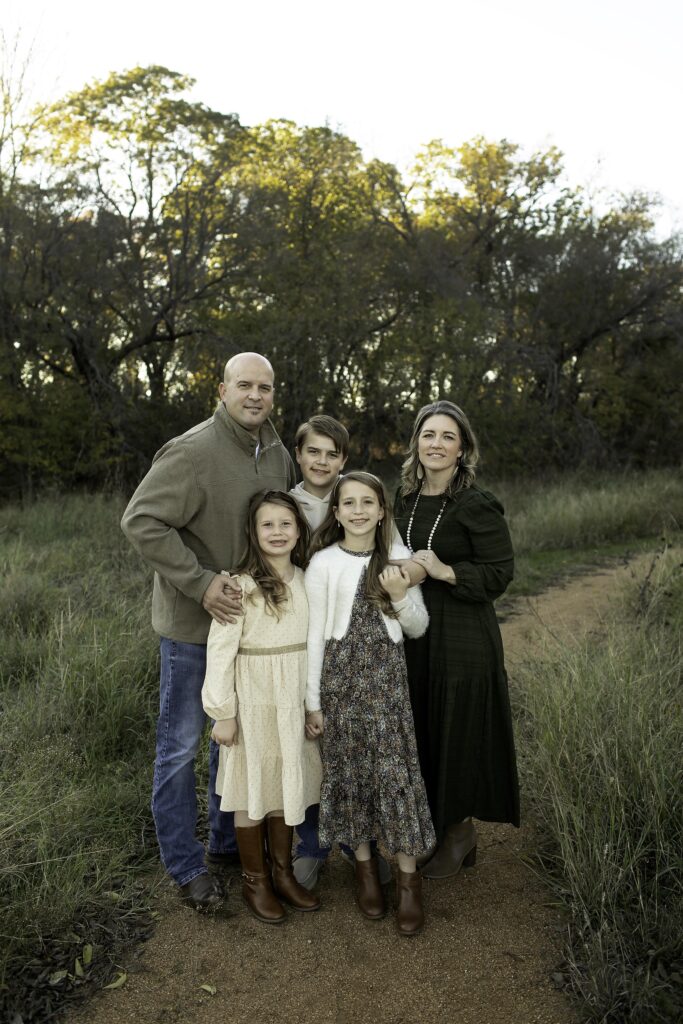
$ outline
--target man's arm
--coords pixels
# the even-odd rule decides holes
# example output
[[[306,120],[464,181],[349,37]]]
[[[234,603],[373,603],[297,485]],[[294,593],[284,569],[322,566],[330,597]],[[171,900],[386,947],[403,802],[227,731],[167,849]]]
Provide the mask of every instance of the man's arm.
[[[121,524],[123,532],[144,560],[158,573],[184,594],[200,603],[207,589],[217,574],[213,571],[202,568],[195,554],[183,541],[178,531],[190,521],[200,508],[200,495],[191,461],[180,446],[172,445],[153,464],[133,495],[124,513]]]

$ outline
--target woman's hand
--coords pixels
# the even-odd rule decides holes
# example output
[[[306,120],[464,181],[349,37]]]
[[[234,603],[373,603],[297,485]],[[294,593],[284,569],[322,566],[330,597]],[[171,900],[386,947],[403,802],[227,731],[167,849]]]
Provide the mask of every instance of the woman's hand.
[[[218,744],[230,747],[238,743],[238,724],[236,718],[217,720],[214,724],[211,734],[212,739]]]
[[[391,601],[395,603],[400,601],[404,598],[410,583],[410,578],[408,572],[403,566],[393,565],[389,564],[383,569],[378,578],[381,585],[389,597]]]
[[[312,740],[322,735],[324,731],[324,724],[323,715],[321,711],[306,712],[306,718],[305,731],[307,739]]]
[[[451,566],[444,563],[431,550],[423,549],[413,553],[412,560],[418,565],[424,568],[428,575],[434,579],[450,583],[455,583],[456,579],[455,574]]]
[[[392,559],[389,564],[404,567],[408,573],[410,580],[410,586],[414,586],[423,582],[427,575],[426,570],[411,558],[403,559]]]

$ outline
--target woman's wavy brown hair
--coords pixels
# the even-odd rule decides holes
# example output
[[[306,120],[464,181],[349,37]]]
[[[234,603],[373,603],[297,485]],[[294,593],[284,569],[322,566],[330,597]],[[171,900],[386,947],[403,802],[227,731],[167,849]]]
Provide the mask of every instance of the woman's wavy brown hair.
[[[420,475],[421,465],[418,454],[418,439],[425,422],[430,417],[436,415],[445,415],[454,420],[458,427],[462,446],[462,453],[454,474],[446,490],[447,496],[452,497],[459,491],[470,487],[474,482],[479,455],[478,442],[467,417],[460,407],[447,400],[440,400],[421,408],[417,414],[407,452],[407,457],[402,466],[400,494],[404,496],[420,490],[422,478]]]
[[[391,508],[386,490],[381,480],[372,474],[361,471],[353,471],[339,478],[332,492],[327,515],[313,536],[311,551],[311,555],[343,539],[343,530],[336,517],[342,489],[347,483],[356,482],[364,485],[374,492],[384,515],[376,530],[374,550],[368,567],[366,579],[366,594],[369,600],[388,616],[396,619],[397,615],[386,592],[379,581],[379,575],[388,564],[392,533],[392,523]]]
[[[279,618],[279,607],[289,598],[286,585],[269,564],[259,548],[256,526],[256,518],[259,510],[265,503],[278,505],[287,509],[292,513],[299,530],[299,537],[290,557],[293,564],[305,569],[308,562],[308,550],[310,542],[310,529],[295,498],[286,492],[274,490],[268,490],[255,494],[250,500],[245,528],[247,537],[247,552],[234,572],[249,574],[254,580],[265,599],[266,605]]]

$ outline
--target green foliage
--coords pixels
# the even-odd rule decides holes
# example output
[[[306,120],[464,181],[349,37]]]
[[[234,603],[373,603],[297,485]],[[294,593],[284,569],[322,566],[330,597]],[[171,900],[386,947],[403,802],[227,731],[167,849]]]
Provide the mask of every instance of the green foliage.
[[[571,925],[567,961],[571,981],[592,1021],[645,1023],[678,1021],[683,1010],[681,971],[683,964],[683,817],[680,754],[683,731],[683,709],[679,700],[682,668],[683,584],[679,561],[670,555],[656,564],[645,580],[634,582],[610,622],[607,635],[561,647],[549,639],[545,653],[535,650],[513,688],[520,724],[519,746],[525,791],[540,826],[539,858],[568,911]]]
[[[334,413],[351,428],[354,460],[363,466],[396,458],[418,407],[440,395],[454,398],[472,414],[492,471],[534,471],[547,467],[676,464],[682,455],[683,423],[676,385],[683,369],[682,260],[680,239],[658,240],[652,230],[653,200],[641,194],[602,202],[603,212],[564,181],[561,155],[553,148],[526,156],[511,141],[476,138],[456,148],[432,141],[418,157],[413,177],[405,181],[391,164],[364,161],[355,142],[338,132],[279,120],[245,129],[236,118],[188,100],[191,78],[154,65],[113,74],[21,120],[4,83],[0,160],[0,416],[7,425],[0,451],[6,493],[30,495],[35,487],[134,482],[161,442],[211,412],[223,363],[235,351],[254,348],[272,357],[278,376],[278,412],[286,439],[313,410]]]
[[[0,608],[4,629],[3,658],[0,670],[0,711],[3,722],[3,741],[0,759],[0,896],[3,906],[1,980],[8,985],[17,967],[51,940],[63,939],[80,921],[86,932],[90,921],[104,920],[110,912],[112,889],[126,901],[135,884],[136,866],[155,854],[141,840],[150,834],[148,805],[157,687],[156,645],[148,624],[148,575],[127,545],[118,527],[123,501],[105,497],[52,499],[37,505],[6,508],[0,516],[0,558],[3,569]]]

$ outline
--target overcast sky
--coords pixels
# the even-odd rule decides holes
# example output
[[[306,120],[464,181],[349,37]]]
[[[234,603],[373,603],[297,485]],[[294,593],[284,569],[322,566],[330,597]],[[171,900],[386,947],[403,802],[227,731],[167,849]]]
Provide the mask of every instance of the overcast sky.
[[[33,44],[30,77],[36,100],[53,99],[92,80],[138,65],[161,64],[197,78],[194,97],[224,112],[235,112],[245,125],[282,117],[310,126],[327,122],[359,142],[366,156],[377,156],[406,168],[421,145],[437,137],[454,147],[476,135],[516,142],[527,153],[554,143],[564,152],[568,181],[624,192],[636,188],[659,194],[665,204],[659,229],[683,228],[683,4],[678,0],[554,0],[415,0],[286,0],[249,3],[195,1],[191,3],[122,0],[112,5],[76,0],[21,0],[1,19],[6,41],[12,42],[20,30],[19,47],[23,54]]]

